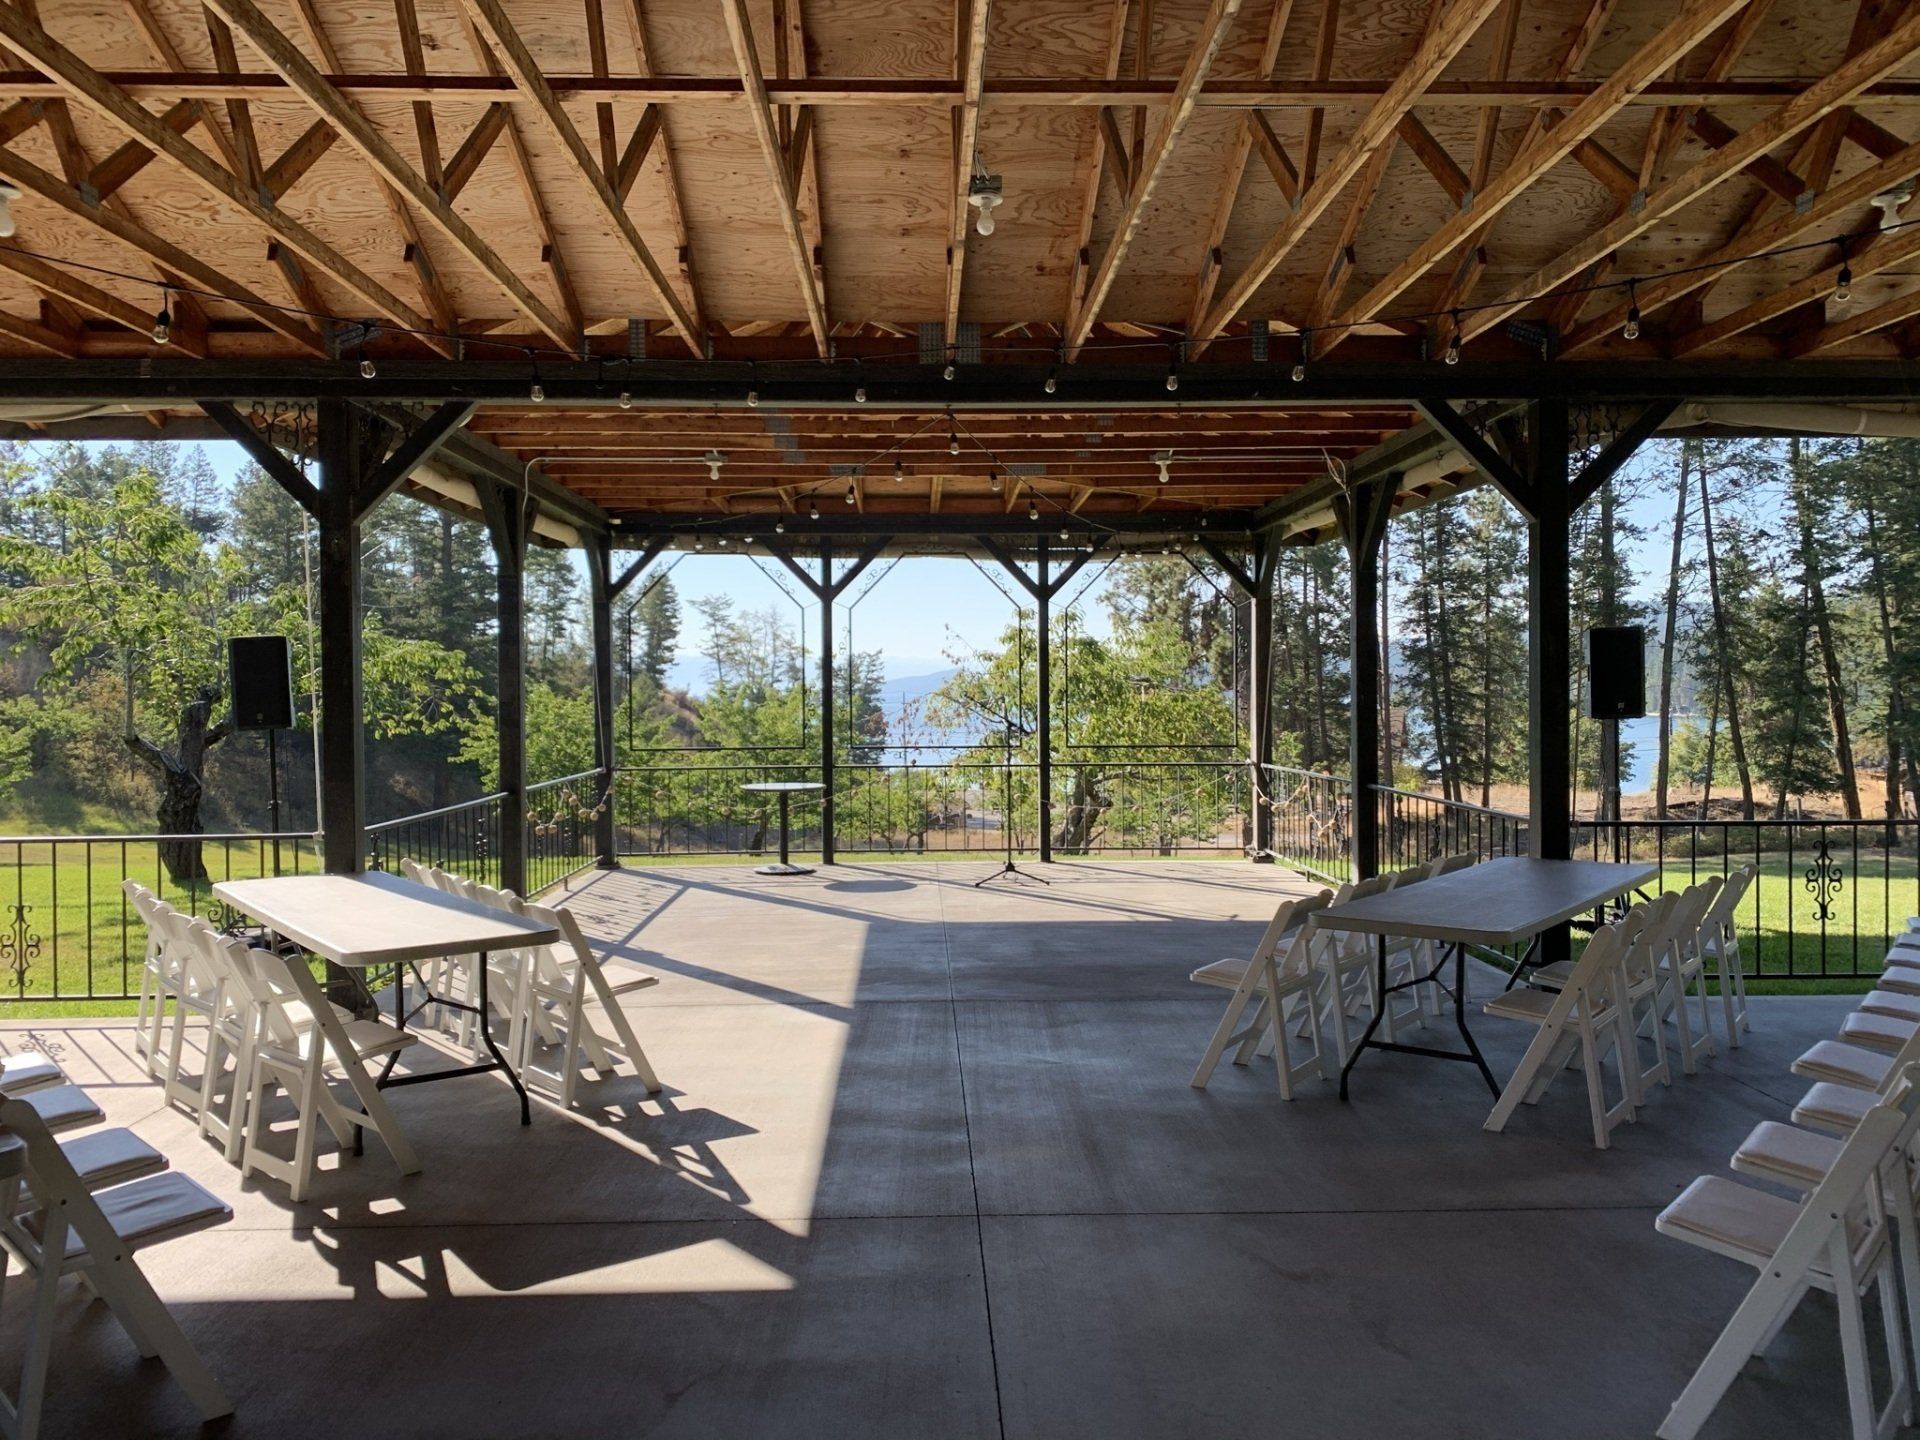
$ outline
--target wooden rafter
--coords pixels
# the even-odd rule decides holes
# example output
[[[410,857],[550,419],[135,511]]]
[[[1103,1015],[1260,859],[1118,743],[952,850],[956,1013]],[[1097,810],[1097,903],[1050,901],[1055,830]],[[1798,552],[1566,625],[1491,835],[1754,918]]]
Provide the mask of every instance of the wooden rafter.
[[[1322,0],[1313,56],[1312,77],[1315,82],[1324,83],[1329,80],[1339,33],[1340,0]],[[1301,172],[1305,184],[1310,185],[1317,179],[1326,108],[1316,105],[1309,112],[1306,140],[1302,153]]]
[[[696,317],[674,290],[612,188],[611,177],[602,173],[572,120],[566,114],[545,77],[498,0],[461,0],[462,5],[510,78],[531,103],[536,116],[561,145],[577,174],[586,181],[605,216],[612,222],[628,254],[640,266],[656,299],[665,307],[675,329],[698,356],[706,353],[706,338]]]
[[[81,310],[97,315],[143,335],[150,331],[154,322],[152,314],[37,257],[0,245],[0,267],[19,275],[45,294],[58,297]]]
[[[1084,301],[1069,320],[1065,344],[1070,358],[1086,340],[1138,232],[1159,181],[1193,113],[1198,94],[1242,4],[1242,0],[1213,0],[1184,68],[1170,108],[1153,139],[1149,154],[1136,160],[1129,198],[1089,285]]]
[[[503,102],[496,102],[488,106],[458,146],[443,168],[440,189],[442,198],[449,203],[460,193],[497,142],[511,120],[511,108]]]
[[[773,183],[775,202],[795,267],[801,298],[819,355],[824,358],[830,354],[830,330],[807,239],[798,214],[794,179],[785,149],[780,143],[745,0],[723,0],[723,8],[731,42],[747,94],[751,120]]]
[[[1504,295],[1495,307],[1477,311],[1467,330],[1478,334],[1529,303],[1532,298],[1552,290],[1731,177],[1742,172],[1749,163],[1851,101],[1867,85],[1902,66],[1920,45],[1920,14],[1913,15],[1882,39],[1741,133],[1740,137],[1652,191],[1638,210],[1617,219],[1571,247]]]
[[[825,256],[825,229],[815,129],[817,118],[813,107],[783,107],[780,113],[786,135],[785,148],[804,240],[811,258],[815,284],[823,312],[832,313]],[[781,0],[774,6],[776,79],[783,81],[807,74],[807,47],[802,0]]]
[[[1123,165],[1127,157],[1116,130],[1110,136],[1105,118],[1110,114],[1104,107],[1097,115],[1089,148],[1076,183],[1077,221],[1063,317],[1073,314],[1083,302],[1091,265],[1090,242],[1098,208],[1101,178],[1107,164]],[[1130,0],[1112,0],[1103,73],[1108,79],[1116,78],[1124,46]]]
[[[657,167],[663,217],[674,240],[674,271],[696,324],[705,333],[705,311],[695,273],[678,169],[673,151],[670,121],[663,107],[651,106],[652,124],[658,128],[657,142],[649,142],[653,160]],[[641,0],[625,0],[635,70],[642,79],[651,79],[655,73]],[[632,152],[641,129],[649,124],[648,113],[644,111],[626,148]]]
[[[265,202],[207,156],[164,125],[70,50],[10,7],[0,6],[0,39],[73,96],[129,136],[161,152],[180,171],[208,193],[244,212],[265,230],[376,309],[385,318],[407,329],[431,333],[431,323],[303,224]]]
[[[1340,316],[1328,341],[1331,346],[1351,336],[1353,328],[1374,318],[1426,272],[1516,200],[1618,111],[1628,95],[1652,80],[1727,19],[1746,0],[1688,0],[1670,22],[1625,60],[1595,93],[1534,139],[1483,192],[1477,195],[1471,211],[1458,214],[1441,226]],[[1463,339],[1487,329],[1487,311],[1478,310],[1461,325]]]
[[[346,97],[342,96],[251,0],[205,0],[210,9],[222,15],[342,138],[343,142],[366,160],[384,181],[396,189],[469,260],[498,285],[518,311],[562,348],[575,349],[580,345],[578,331],[556,316],[462,216],[443,200],[429,181],[416,171]]]
[[[1202,266],[1188,310],[1187,326],[1190,331],[1197,327],[1211,302],[1223,265],[1223,247],[1248,160],[1256,147],[1290,205],[1299,194],[1299,176],[1265,115],[1251,110],[1239,118],[1232,143],[1223,167],[1202,260]],[[1295,0],[1274,0],[1254,78],[1269,79],[1278,59]]]
[[[1437,8],[1412,58],[1358,122],[1327,168],[1308,185],[1300,203],[1210,311],[1194,336],[1203,343],[1216,337],[1245,307],[1254,294],[1327,211],[1347,184],[1365,168],[1376,149],[1394,139],[1400,119],[1421,97],[1504,0],[1459,0]]]
[[[956,58],[963,94],[952,115],[953,139],[949,200],[944,317],[944,337],[950,353],[957,341],[969,229],[969,196],[977,148],[991,0],[966,0],[962,43]]]

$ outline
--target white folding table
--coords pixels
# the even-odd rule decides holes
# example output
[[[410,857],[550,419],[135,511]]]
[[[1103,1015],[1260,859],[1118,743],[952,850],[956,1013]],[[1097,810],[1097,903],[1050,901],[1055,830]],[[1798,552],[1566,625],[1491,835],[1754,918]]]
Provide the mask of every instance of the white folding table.
[[[1377,1007],[1341,1072],[1340,1098],[1347,1100],[1349,1075],[1363,1050],[1371,1048],[1476,1064],[1496,1098],[1501,1091],[1470,1033],[1466,1016],[1465,961],[1469,945],[1496,947],[1532,940],[1555,926],[1597,908],[1656,877],[1659,868],[1652,864],[1502,857],[1317,912],[1312,921],[1321,928],[1377,935]],[[1390,937],[1434,941],[1451,951],[1454,967],[1451,993],[1465,1052],[1373,1040],[1391,993],[1431,981],[1448,988],[1439,977],[1448,960],[1444,950],[1430,972],[1389,988],[1387,981],[1387,948]]]
[[[527,1094],[490,1033],[487,955],[493,951],[550,943],[560,938],[556,928],[382,872],[353,875],[313,875],[226,881],[212,886],[214,896],[283,937],[345,969],[395,968],[395,1021],[404,1029],[408,1016],[398,970],[424,960],[463,955],[476,955],[477,1004],[429,993],[428,1001],[475,1014],[491,1061],[395,1077],[391,1061],[378,1079],[366,1074],[321,986],[304,963],[288,967],[373,1127],[377,1130],[403,1173],[418,1173],[421,1164],[380,1093],[385,1088],[501,1070],[519,1097],[523,1124],[531,1124]]]

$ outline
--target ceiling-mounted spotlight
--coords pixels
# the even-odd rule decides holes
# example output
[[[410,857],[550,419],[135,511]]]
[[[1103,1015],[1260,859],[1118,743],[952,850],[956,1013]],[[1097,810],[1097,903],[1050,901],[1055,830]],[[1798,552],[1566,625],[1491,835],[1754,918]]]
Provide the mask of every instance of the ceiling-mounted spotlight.
[[[1163,451],[1153,457],[1158,470],[1158,483],[1162,485],[1168,484],[1170,480],[1170,465],[1173,457],[1171,451]]]
[[[710,449],[703,458],[708,467],[710,480],[717,483],[720,479],[721,469],[727,457],[716,449]]]
[[[8,183],[0,182],[0,238],[11,238],[16,232],[16,223],[10,208],[11,204],[22,197],[22,191]]]
[[[1002,178],[997,175],[975,174],[970,181],[968,203],[978,211],[976,226],[977,233],[983,237],[992,235],[996,227],[992,212],[1003,202]]]

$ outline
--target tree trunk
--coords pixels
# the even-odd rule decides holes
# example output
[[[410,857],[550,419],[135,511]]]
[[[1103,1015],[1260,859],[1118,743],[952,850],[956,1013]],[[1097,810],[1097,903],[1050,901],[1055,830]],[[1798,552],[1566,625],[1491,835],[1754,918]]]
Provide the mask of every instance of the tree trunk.
[[[1862,816],[1862,807],[1845,703],[1845,689],[1818,559],[1800,438],[1790,438],[1790,476],[1801,545],[1803,586],[1824,675],[1828,715],[1847,816],[1858,821]]]
[[[1483,536],[1481,572],[1482,582],[1482,641],[1480,649],[1481,671],[1481,778],[1480,803],[1483,808],[1491,806],[1491,787],[1494,765],[1493,719],[1492,626],[1494,585],[1491,536],[1490,532]]]
[[[1717,764],[1718,726],[1720,715],[1721,679],[1716,668],[1711,687],[1706,762],[1698,814],[1701,819],[1707,819]]]
[[[1730,742],[1742,791],[1743,818],[1751,822],[1755,817],[1752,778],[1739,718],[1737,682],[1720,590],[1707,469],[1704,460],[1699,467],[1700,499],[1714,639],[1715,660],[1726,706]]]
[[[213,726],[208,723],[220,691],[205,687],[180,710],[172,753],[130,731],[123,737],[130,751],[155,773],[161,791],[156,816],[156,833],[175,838],[158,841],[159,856],[169,878],[177,886],[194,887],[208,883],[201,842],[195,837],[202,831],[200,812],[204,796],[203,780],[207,751],[230,732],[230,719]]]
[[[1668,794],[1670,773],[1673,678],[1682,549],[1689,488],[1689,462],[1692,452],[1691,442],[1682,441],[1680,452],[1680,464],[1670,551],[1670,568],[1665,598],[1658,708],[1658,740],[1655,788],[1656,818],[1664,820],[1668,815]]]
[[[1390,612],[1391,587],[1389,561],[1391,525],[1381,536],[1378,564],[1380,576],[1378,606],[1378,629],[1381,671],[1379,691],[1381,711],[1379,721],[1382,749],[1382,780],[1389,788],[1395,784],[1394,739],[1392,721],[1392,678]]]
[[[1882,563],[1877,513],[1870,495],[1863,498],[1863,512],[1867,527],[1869,574],[1875,597],[1887,695],[1884,727],[1887,741],[1886,784],[1887,844],[1897,844],[1895,824],[1902,816],[1899,774],[1906,730],[1900,678],[1895,648],[1891,606]]]

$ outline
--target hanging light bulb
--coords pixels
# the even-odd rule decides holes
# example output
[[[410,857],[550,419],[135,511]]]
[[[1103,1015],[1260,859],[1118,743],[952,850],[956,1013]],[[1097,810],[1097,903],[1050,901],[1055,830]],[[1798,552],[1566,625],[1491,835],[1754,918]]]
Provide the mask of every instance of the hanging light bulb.
[[[857,503],[857,493],[854,483],[850,480],[844,495],[844,500],[847,505],[851,506]]]
[[[1051,395],[1055,394],[1057,390],[1057,379],[1054,371],[1050,369],[1045,379],[1043,387],[1044,393]]]
[[[377,370],[373,360],[364,357],[360,360],[358,370],[362,379],[369,380],[376,378]]]
[[[695,550],[704,550],[704,536],[695,536]]]
[[[1852,272],[1849,264],[1843,261],[1837,277],[1832,297],[1836,303],[1846,303],[1851,297]]]
[[[955,380],[956,368],[950,353],[943,370],[943,379],[949,382]]]
[[[0,238],[11,238],[16,232],[16,223],[10,209],[12,203],[22,198],[22,193],[17,187],[0,181]]]
[[[1063,526],[1059,533],[1062,542],[1070,540],[1070,532],[1068,527]]]
[[[747,392],[746,403],[749,408],[758,408],[759,400],[757,390],[751,389]]]
[[[895,483],[902,483],[904,480],[904,470],[902,461],[898,458],[896,458],[893,465],[893,479]]]
[[[857,403],[864,404],[867,400],[867,393],[863,384],[856,387],[854,398]]]
[[[712,449],[703,457],[708,467],[710,481],[717,483],[720,479],[722,465],[726,462],[726,456],[716,449]]]
[[[1625,340],[1632,341],[1639,337],[1641,316],[1637,301],[1637,296],[1634,286],[1629,282],[1629,305],[1622,335]]]
[[[950,456],[958,456],[960,453],[960,444],[957,437],[957,434],[950,430],[948,452]]]
[[[808,514],[810,520],[820,520],[820,513],[816,503],[810,501]]]
[[[1291,370],[1291,378],[1294,383],[1304,382],[1307,377],[1306,361],[1309,353],[1309,332],[1303,329],[1299,333],[1299,346],[1296,361]]]
[[[1030,500],[1028,511],[1028,520],[1037,522],[1040,517],[1036,501]]]
[[[777,520],[775,524],[774,529],[776,534],[785,534],[785,528],[784,521]]]
[[[1165,382],[1165,388],[1170,392],[1176,392],[1179,386],[1178,369],[1178,361],[1177,357],[1170,362]]]
[[[991,472],[989,478],[991,492],[998,495],[1002,489],[1002,480],[998,472]]]
[[[160,309],[157,314],[151,332],[154,344],[164,346],[170,343],[171,318],[168,306],[166,293],[163,289]]]
[[[630,391],[624,389],[619,393],[618,400],[619,409],[626,410],[631,409],[632,403],[632,397]]]
[[[1459,364],[1461,353],[1460,314],[1456,309],[1452,314],[1452,328],[1449,335],[1444,356],[1444,363],[1450,366]]]

